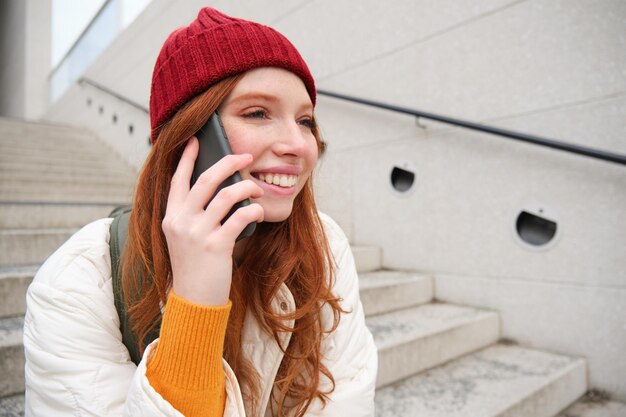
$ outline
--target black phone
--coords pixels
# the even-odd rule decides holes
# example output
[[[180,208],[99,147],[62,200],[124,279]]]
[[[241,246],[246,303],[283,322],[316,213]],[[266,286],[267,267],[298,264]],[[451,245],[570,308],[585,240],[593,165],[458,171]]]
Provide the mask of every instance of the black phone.
[[[225,156],[232,153],[225,131],[218,113],[214,112],[206,123],[200,129],[196,134],[199,142],[199,152],[195,164],[191,180],[191,187],[195,183],[199,176],[206,170]],[[240,172],[236,172],[219,185],[211,199],[223,188],[234,184],[242,180]],[[238,208],[246,206],[250,204],[249,198],[235,204],[225,217],[221,222],[222,225]],[[247,225],[246,227],[238,237],[237,241],[245,237],[251,236],[257,226],[254,222]]]

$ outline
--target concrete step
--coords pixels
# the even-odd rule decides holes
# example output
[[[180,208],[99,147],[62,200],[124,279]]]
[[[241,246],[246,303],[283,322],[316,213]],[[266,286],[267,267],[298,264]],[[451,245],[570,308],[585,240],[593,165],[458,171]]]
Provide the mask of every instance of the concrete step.
[[[84,204],[94,200],[101,204],[115,204],[119,201],[130,201],[136,185],[130,181],[106,182],[97,182],[87,179],[69,179],[65,181],[54,178],[36,181],[18,180],[12,180],[10,184],[0,177],[0,204],[27,203],[39,202],[40,203],[53,202],[57,204],[61,202],[72,203],[76,205]],[[84,195],[85,199],[80,198]],[[101,197],[96,199],[93,197]]]
[[[604,395],[598,395],[593,390],[585,394],[580,400],[557,416],[560,417],[626,417],[626,403],[612,400]]]
[[[51,203],[47,202],[33,203],[22,202],[6,203],[0,202],[0,229],[26,229],[49,228],[78,228],[100,218],[106,217],[117,205],[113,203],[109,204],[104,203],[98,205],[86,203],[82,204],[78,203],[74,204]]]
[[[11,176],[6,173],[23,176],[29,173],[44,173],[48,175],[55,173],[84,174],[89,170],[105,175],[113,176],[118,173],[123,173],[131,178],[135,177],[134,169],[117,156],[108,146],[101,142],[91,133],[75,128],[32,123],[13,123],[0,120],[0,175],[3,175],[3,183]]]
[[[0,118],[0,138],[4,141],[11,144],[26,144],[35,143],[41,146],[54,146],[58,143],[74,142],[78,144],[91,141],[96,135],[87,129],[69,125],[64,125],[47,122],[42,122],[18,120],[11,120],[4,118]]]
[[[396,271],[376,271],[359,274],[359,279],[360,295],[364,310],[366,316],[389,312],[426,303],[431,301],[433,297],[433,282],[432,277],[410,272]]]
[[[48,155],[52,158],[61,158],[71,155],[78,157],[96,159],[106,158],[110,155],[115,155],[110,147],[100,140],[93,134],[81,135],[81,137],[63,136],[48,134],[35,133],[31,135],[26,135],[19,138],[2,136],[0,134],[0,149],[3,155],[12,155],[26,158],[31,155]]]
[[[33,266],[13,267],[4,267],[0,268],[0,299],[2,302],[0,305],[0,318],[22,315],[25,314],[26,308],[25,298],[26,296],[26,291],[38,269],[40,265],[31,265]]]
[[[78,128],[70,133],[66,128],[60,130],[52,128],[42,131],[34,130],[20,135],[16,135],[12,133],[0,131],[0,136],[2,139],[2,143],[1,147],[9,149],[21,149],[29,151],[34,150],[49,150],[62,149],[66,150],[83,149],[88,149],[93,147],[94,140],[97,136],[90,132],[82,130]],[[97,138],[95,146],[104,147],[108,146]]]
[[[78,229],[61,228],[59,229],[22,229],[0,230],[0,267],[21,266],[35,265],[40,264],[70,237]]]
[[[58,183],[50,184],[24,181],[21,185],[14,182],[9,186],[4,184],[0,189],[0,201],[38,201],[61,202],[128,202],[132,200],[134,186],[130,184],[92,184]]]
[[[393,271],[382,271],[373,273],[368,273],[359,277],[360,283],[360,293],[366,315],[370,315],[393,311],[398,309],[426,303],[432,300],[432,281],[430,277],[422,276],[412,273]],[[0,317],[25,314],[25,296],[26,290],[38,269],[39,265],[17,267],[0,267],[0,299],[5,301],[0,307]]]
[[[582,399],[558,415],[558,417],[622,417],[626,416],[626,404],[621,402],[609,400],[588,400],[586,394]],[[25,399],[23,394],[19,394],[6,397],[0,399],[0,417],[24,417],[24,405]],[[386,416],[385,412],[382,408],[386,405],[381,403],[383,399],[380,394],[377,398],[377,403],[378,409],[377,416],[382,417]]]
[[[19,159],[11,158],[8,160],[0,161],[0,176],[8,178],[18,175],[31,175],[40,174],[65,176],[74,174],[81,175],[103,176],[107,175],[115,177],[134,178],[138,176],[136,170],[120,161],[115,158],[111,159],[107,158],[91,159],[76,159],[69,161],[58,162],[49,158],[38,158],[33,161],[20,161]]]
[[[49,204],[53,203],[58,204],[62,204],[77,205],[91,203],[98,205],[114,205],[114,206],[131,204],[132,198],[132,192],[111,194],[94,192],[87,193],[71,192],[58,192],[53,189],[49,189],[37,194],[27,190],[4,190],[0,188],[0,204],[9,204],[15,202],[22,204],[38,204],[42,203]]]
[[[1,142],[5,144],[9,147],[22,147],[35,146],[46,149],[66,145],[83,146],[83,144],[92,142],[95,135],[88,130],[73,126],[65,126],[46,123],[41,123],[30,121],[17,121],[17,123],[7,122],[7,119],[0,119],[0,134]]]
[[[4,150],[13,151],[33,152],[62,150],[67,152],[86,151],[95,147],[109,147],[103,142],[93,133],[80,130],[76,132],[70,132],[65,129],[58,131],[55,128],[48,131],[28,131],[18,136],[2,132],[0,127],[0,149]]]
[[[3,190],[8,190],[16,188],[21,188],[36,189],[45,187],[48,188],[52,187],[60,189],[84,187],[95,188],[132,189],[134,185],[134,178],[116,175],[114,176],[94,176],[88,177],[84,175],[46,175],[42,177],[23,172],[18,174],[17,172],[7,175],[0,175],[0,182]]]
[[[25,364],[22,337],[23,339],[23,325],[24,321],[23,317],[0,318],[0,376],[0,398],[24,392],[24,368]]]
[[[438,365],[458,356],[478,349],[495,341],[498,333],[498,316],[491,312],[444,304],[431,304],[411,309],[368,318],[368,326],[372,332],[379,350],[379,374],[377,386],[386,385],[407,376]],[[20,392],[23,388],[23,361],[22,335],[23,317],[0,319],[0,334],[1,358],[0,372],[13,376],[0,387],[0,397]],[[6,329],[3,334],[1,329]]]
[[[3,164],[10,161],[24,163],[25,165],[42,162],[44,159],[59,164],[69,164],[84,165],[85,163],[104,164],[108,160],[117,158],[113,151],[105,148],[95,147],[88,150],[80,150],[76,149],[72,152],[68,152],[59,149],[53,150],[39,150],[33,151],[13,149],[8,149],[0,147],[1,156],[0,161]]]
[[[439,367],[378,390],[376,394],[377,417],[413,416],[446,417],[553,417],[581,396],[586,390],[586,365],[584,360],[515,346],[498,344],[461,358]]]
[[[54,146],[58,143],[87,141],[94,137],[94,133],[88,130],[76,126],[47,124],[29,121],[22,127],[16,129],[8,128],[0,119],[0,137],[8,143],[18,145],[36,143],[42,146],[48,145]]]
[[[366,323],[372,333],[379,352],[379,371],[376,386],[382,387],[432,367],[437,366],[457,357],[480,349],[496,342],[499,338],[500,324],[498,314],[492,311],[441,303],[432,303],[367,318]]]
[[[352,250],[357,270],[359,273],[376,271],[382,269],[382,253],[380,247],[352,245]]]
[[[89,168],[118,170],[121,169],[133,169],[107,150],[103,150],[100,156],[87,158],[85,155],[56,157],[54,158],[44,152],[20,155],[8,155],[0,154],[0,165],[11,164],[19,169],[22,167],[31,168],[34,166],[49,169],[56,167],[67,165],[77,167]]]
[[[44,122],[22,121],[23,125],[18,127],[10,127],[5,124],[5,118],[0,121],[0,136],[5,140],[11,140],[21,143],[25,143],[35,141],[41,141],[41,143],[48,143],[61,142],[75,140],[87,140],[95,135],[93,132],[76,126],[52,124]]]
[[[76,176],[73,178],[62,178],[47,176],[39,180],[18,178],[7,179],[0,177],[0,195],[7,195],[14,194],[40,196],[39,201],[45,201],[45,195],[74,195],[76,199],[81,195],[101,195],[104,202],[109,197],[118,197],[122,196],[130,199],[136,185],[129,179],[86,178],[83,176]],[[7,197],[3,201],[10,201]]]
[[[43,175],[47,176],[66,177],[78,176],[93,177],[103,177],[120,178],[132,181],[139,175],[133,170],[118,163],[111,163],[106,166],[99,167],[92,163],[87,163],[80,165],[74,163],[68,164],[63,164],[53,163],[47,160],[47,163],[40,162],[27,164],[17,161],[12,160],[0,163],[0,178],[10,178],[14,177],[23,178],[30,178]]]
[[[23,394],[19,394],[3,398],[0,398],[0,417],[24,417],[25,411],[24,403],[25,399]]]

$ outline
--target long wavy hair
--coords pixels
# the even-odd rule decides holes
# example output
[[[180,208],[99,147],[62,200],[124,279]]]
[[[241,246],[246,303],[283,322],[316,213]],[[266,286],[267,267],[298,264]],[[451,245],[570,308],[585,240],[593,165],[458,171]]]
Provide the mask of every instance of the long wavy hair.
[[[274,383],[272,405],[280,416],[289,413],[302,416],[314,398],[319,398],[324,405],[336,385],[332,374],[321,362],[321,343],[323,336],[337,328],[342,311],[338,299],[331,292],[334,276],[333,260],[313,196],[312,178],[295,199],[290,217],[283,222],[258,224],[256,232],[249,238],[241,263],[234,267],[230,296],[232,304],[225,340],[224,355],[240,382],[248,387],[250,395],[246,400],[251,410],[256,410],[260,389],[258,375],[252,364],[244,358],[241,344],[244,318],[248,309],[261,327],[279,343],[279,332],[292,332],[288,346],[280,346],[285,354]],[[128,241],[122,270],[123,290],[131,327],[138,339],[141,355],[145,349],[144,338],[161,324],[161,305],[166,303],[167,293],[172,284],[172,271],[165,237],[161,225],[165,213],[170,184],[185,145],[190,137],[195,134],[232,90],[242,74],[223,80],[187,103],[162,126],[138,180],[129,227]],[[287,285],[294,297],[297,310],[287,315],[274,312],[269,305],[283,283]],[[324,328],[322,320],[322,307],[332,310],[333,322],[330,328]],[[315,127],[313,131],[321,155],[325,147]],[[331,387],[324,391],[320,389],[322,378],[327,378]],[[286,320],[294,320],[294,327],[286,326]]]

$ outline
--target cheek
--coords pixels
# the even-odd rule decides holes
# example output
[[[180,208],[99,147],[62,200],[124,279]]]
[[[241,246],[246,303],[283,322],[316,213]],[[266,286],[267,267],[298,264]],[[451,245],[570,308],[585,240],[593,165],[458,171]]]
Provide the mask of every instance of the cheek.
[[[254,144],[257,142],[253,140],[246,134],[245,129],[230,128],[227,132],[228,137],[228,141],[233,152],[235,154],[249,153],[255,155]]]
[[[305,170],[306,174],[303,178],[300,191],[304,185],[311,177],[316,166],[318,159],[318,150],[317,145],[315,142],[314,145],[307,148],[307,151],[303,154],[303,158],[305,163]]]
[[[311,146],[309,146],[307,153],[306,159],[308,164],[311,166],[311,169],[315,166],[318,160],[319,156],[319,154],[317,142],[314,141]]]

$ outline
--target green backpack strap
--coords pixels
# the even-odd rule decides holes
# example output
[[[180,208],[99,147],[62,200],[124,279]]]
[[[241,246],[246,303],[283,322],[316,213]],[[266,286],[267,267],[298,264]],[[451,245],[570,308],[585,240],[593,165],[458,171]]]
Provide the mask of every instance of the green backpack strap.
[[[113,210],[110,215],[113,219],[110,229],[110,241],[109,241],[111,261],[112,285],[115,305],[120,322],[120,328],[122,335],[122,340],[130,355],[131,361],[138,365],[141,360],[137,338],[131,328],[126,308],[122,285],[121,262],[128,233],[128,225],[131,212],[131,206],[120,206]],[[144,341],[146,346],[159,336],[159,327],[154,330],[150,332]]]

